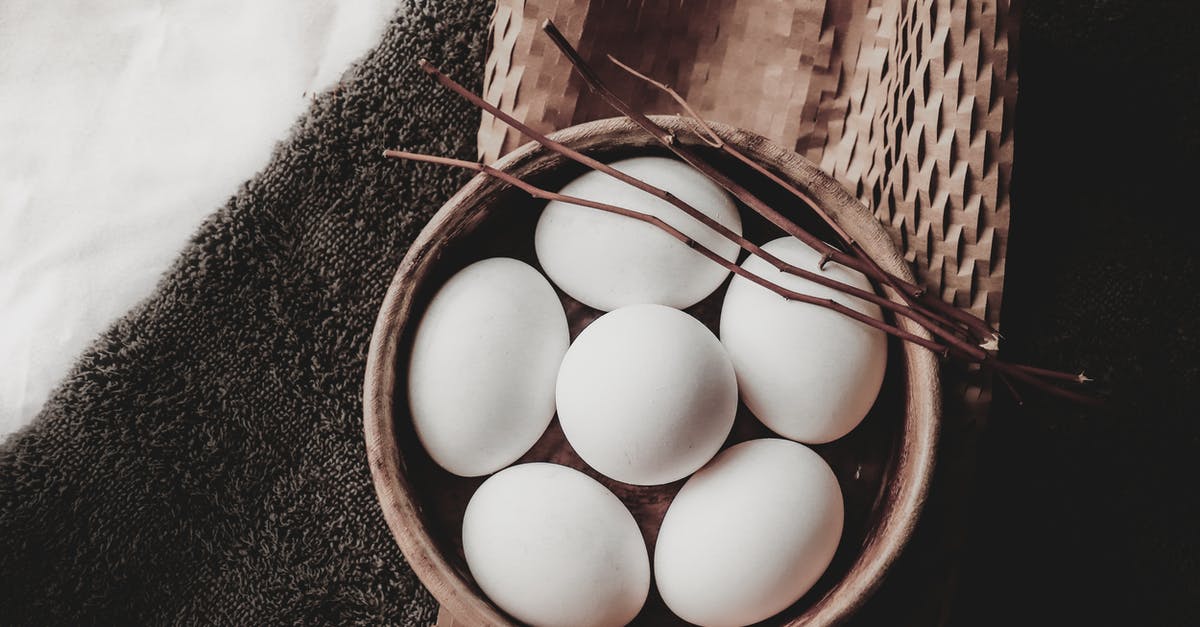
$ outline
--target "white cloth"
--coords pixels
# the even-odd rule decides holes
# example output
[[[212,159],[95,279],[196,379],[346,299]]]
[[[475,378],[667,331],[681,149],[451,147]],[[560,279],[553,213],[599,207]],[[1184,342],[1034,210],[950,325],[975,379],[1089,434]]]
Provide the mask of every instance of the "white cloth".
[[[76,357],[100,331],[148,294],[198,224],[268,161],[272,149],[307,106],[313,93],[332,87],[347,67],[380,39],[398,0],[5,0],[0,3],[0,439],[29,421]]]

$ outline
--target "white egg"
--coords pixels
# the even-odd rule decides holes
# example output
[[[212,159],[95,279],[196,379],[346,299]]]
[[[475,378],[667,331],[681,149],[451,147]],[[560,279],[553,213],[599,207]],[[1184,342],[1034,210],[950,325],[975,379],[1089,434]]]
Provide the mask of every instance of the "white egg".
[[[836,476],[820,456],[802,444],[780,439],[752,440],[727,449],[685,483],[665,514],[655,547],[654,569],[657,587],[668,607],[685,620],[707,627],[741,626],[754,623],[780,612],[802,597],[822,575],[836,552],[843,526],[843,500]]]
[[[633,305],[605,314],[586,327],[567,351],[558,376],[556,393],[559,419],[567,440],[584,461],[604,475],[622,482],[640,485],[654,485],[678,480],[694,472],[715,455],[730,432],[737,408],[737,387],[733,368],[719,340],[698,320],[676,309],[658,305]]]
[[[823,443],[842,437],[860,423],[872,406],[881,387],[887,360],[887,334],[837,312],[811,304],[786,300],[772,291],[741,277],[734,277],[724,299],[720,322],[720,337],[733,362],[743,402],[760,421],[777,434],[802,442]],[[879,306],[776,269],[755,255],[743,262],[744,269],[791,290],[819,297],[830,298],[867,315],[882,319]],[[820,254],[799,240],[787,237],[768,242],[762,249],[791,264],[819,273]],[[861,273],[830,262],[822,273],[838,281],[870,291],[872,285]]]
[[[554,388],[558,367],[570,341],[566,316],[554,289],[538,271],[523,262],[509,258],[491,258],[474,263],[455,274],[436,293],[422,317],[413,342],[408,371],[408,398],[417,437],[431,457],[442,467],[460,476],[480,476],[506,467],[531,448],[552,420],[554,412]]]
[[[546,463],[515,465],[496,474],[482,484],[469,502],[463,521],[463,547],[470,572],[487,596],[510,615],[535,627],[601,627],[625,625],[637,615],[647,598],[650,582],[650,568],[646,547],[634,518],[616,496],[598,482],[572,468]]]
[[[711,294],[727,276],[729,271],[653,226],[630,218],[556,201],[548,202],[535,229],[535,248],[540,263],[553,282],[566,293],[589,306],[606,312],[630,304],[655,303],[683,309]],[[610,204],[659,217],[690,237],[729,260],[735,260],[740,248],[671,204],[605,174],[591,170],[566,185],[560,193]],[[638,157],[611,163],[614,168],[671,193],[735,232],[741,233],[741,220],[733,201],[723,190],[687,164],[664,157]]]

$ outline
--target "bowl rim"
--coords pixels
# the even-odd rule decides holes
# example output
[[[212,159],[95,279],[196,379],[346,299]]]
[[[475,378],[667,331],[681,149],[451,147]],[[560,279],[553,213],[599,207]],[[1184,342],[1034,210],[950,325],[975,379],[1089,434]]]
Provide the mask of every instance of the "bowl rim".
[[[371,474],[382,512],[394,538],[414,572],[442,606],[457,620],[469,624],[514,625],[510,619],[474,590],[439,549],[428,530],[406,474],[395,436],[393,393],[395,387],[397,350],[400,337],[397,327],[415,297],[408,282],[418,265],[435,249],[453,217],[496,181],[482,173],[472,178],[441,207],[415,239],[398,266],[382,302],[371,337],[363,388],[364,435]],[[934,468],[941,417],[941,394],[938,359],[929,351],[909,343],[902,343],[905,384],[905,414],[892,478],[883,486],[887,491],[883,514],[845,576],[790,625],[827,625],[841,623],[862,606],[882,581],[911,537],[926,500]],[[842,186],[807,159],[755,133],[709,121],[710,126],[729,143],[808,193],[882,268],[912,282],[912,271],[883,227],[868,210]],[[564,128],[549,137],[568,146],[602,143],[606,138],[644,135],[644,131],[625,118],[608,118]],[[520,170],[550,152],[531,141],[492,164],[504,171]],[[690,131],[693,123],[678,116],[648,116],[669,131]],[[929,332],[907,318],[897,317],[897,326],[927,339]],[[899,301],[899,295],[887,288],[888,297]]]

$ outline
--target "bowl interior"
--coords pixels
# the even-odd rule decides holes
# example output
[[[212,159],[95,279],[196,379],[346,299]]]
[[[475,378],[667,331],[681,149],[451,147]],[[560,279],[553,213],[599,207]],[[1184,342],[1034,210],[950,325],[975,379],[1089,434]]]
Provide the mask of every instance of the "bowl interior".
[[[463,594],[479,597],[459,610],[468,612],[482,603],[499,613],[475,586],[464,560],[461,538],[462,517],[470,497],[485,478],[460,478],[437,466],[419,444],[413,429],[406,393],[408,357],[415,329],[430,299],[448,278],[470,263],[493,256],[514,257],[540,269],[533,247],[534,228],[544,203],[520,191],[491,183],[487,193],[470,194],[465,203],[460,196],[448,203],[453,215],[441,215],[428,227],[439,232],[436,240],[415,245],[405,262],[410,274],[387,298],[405,305],[375,332],[391,334],[392,355],[378,367],[392,370],[381,394],[390,397],[390,408],[374,407],[389,416],[372,415],[373,403],[367,402],[367,419],[388,422],[401,480],[375,473],[378,489],[401,492],[402,505],[412,510],[397,538],[414,568],[443,604],[458,601]],[[867,549],[878,542],[877,533],[890,511],[905,447],[909,370],[906,348],[892,337],[884,386],[870,414],[851,434],[832,443],[812,447],[828,462],[839,479],[845,502],[845,526],[837,554],[822,578],[805,597],[766,624],[796,624],[808,622],[848,576]],[[684,480],[661,486],[633,486],[609,479],[587,467],[566,441],[556,418],[534,447],[517,462],[549,461],[581,470],[613,491],[635,515],[651,554],[663,514]],[[796,201],[784,190],[739,163],[706,146],[698,148],[760,197],[779,208],[796,207]],[[585,171],[584,167],[552,155],[546,155],[522,177],[544,188],[556,189]],[[640,142],[598,142],[586,152],[606,162],[642,155],[667,155],[664,149]],[[740,403],[737,419],[725,447],[756,437],[775,437]],[[739,205],[746,237],[760,245],[783,234],[748,208]],[[557,290],[569,321],[572,339],[602,312],[590,308]],[[687,311],[716,333],[720,308],[729,279],[713,294]],[[654,589],[634,624],[687,624],[670,613]],[[796,208],[786,213],[816,235],[833,238],[827,227],[809,212]],[[433,550],[442,558],[430,563],[417,554]],[[439,591],[456,598],[448,602]],[[398,523],[388,516],[395,533]]]

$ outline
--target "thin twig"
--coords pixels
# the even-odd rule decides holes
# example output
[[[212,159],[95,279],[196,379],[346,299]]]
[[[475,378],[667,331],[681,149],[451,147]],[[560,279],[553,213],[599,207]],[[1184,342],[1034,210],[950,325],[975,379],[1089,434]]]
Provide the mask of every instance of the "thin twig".
[[[732,156],[786,189],[798,197],[830,226],[841,239],[849,244],[853,242],[853,238],[814,201],[791,184],[748,157],[724,140],[690,105],[675,89],[638,71],[610,54],[606,57],[621,69],[641,80],[654,86],[668,95],[685,111],[690,119],[704,131],[697,134],[704,142]]]
[[[997,360],[988,360],[987,365],[997,372],[1007,375],[1022,381],[1039,390],[1050,395],[1056,396],[1076,403],[1094,407],[1098,407],[1103,405],[1102,401],[1098,398],[1063,388],[1049,383],[1046,379],[1038,377],[1008,363]]]
[[[1088,377],[1082,372],[1074,374],[1033,366],[1013,363],[1013,367],[1034,375],[1070,383],[1082,385],[1095,381]]]
[[[723,237],[735,243],[743,249],[763,259],[780,271],[797,276],[868,301],[895,313],[912,319],[964,352],[973,356],[978,352],[977,348],[963,342],[956,336],[932,324],[924,313],[870,291],[848,285],[819,273],[810,271],[786,262],[665,190],[649,184],[555,141],[533,129],[484,100],[458,83],[423,58],[418,65],[442,84],[464,98],[494,115],[501,120],[550,150],[567,157],[588,167],[606,174],[670,203]]]
[[[470,161],[396,150],[386,150],[383,156],[459,167],[484,173],[519,188],[536,198],[557,201],[599,210],[638,220],[656,227],[711,260],[740,276],[772,291],[787,300],[803,302],[829,309],[897,337],[921,346],[941,355],[948,353],[946,347],[848,307],[832,299],[818,297],[788,289],[752,273],[736,263],[725,258],[656,216],[609,204],[549,191],[532,185],[512,175],[485,164]]]
[[[1016,388],[1008,375],[1000,372],[996,372],[997,378],[1001,380],[1008,389],[1011,395],[1018,406],[1023,406],[1024,402],[1022,396]]]
[[[943,345],[900,329],[829,299],[824,299],[789,290],[754,274],[709,249],[657,217],[603,203],[563,195],[537,188],[484,164],[398,151],[388,151],[384,154],[467,168],[499,178],[540,198],[566,202],[622,215],[654,225],[723,267],[788,299],[825,307],[940,354],[952,354],[984,365],[1002,376],[1020,380],[1044,392],[1081,403],[1096,404],[1098,399],[1060,388],[1047,380],[1081,382],[1088,380],[1083,376],[997,361],[992,353],[1000,335],[982,320],[930,294],[915,285],[882,270],[855,242],[847,241],[853,254],[849,255],[812,236],[680,144],[676,137],[627,105],[604,86],[549,21],[543,27],[570,58],[580,72],[606,100],[684,160],[786,232],[822,253],[821,268],[830,259],[888,285],[900,293],[907,303],[899,303],[784,262],[668,192],[648,184],[544,136],[462,87],[423,59],[419,63],[424,70],[449,89],[538,142],[543,147],[624,182],[665,201],[784,272],[790,273],[869,301],[910,319],[948,343]],[[797,197],[815,210],[816,205],[796,189]],[[774,175],[760,166],[755,168],[770,176]],[[712,137],[729,146],[713,132]],[[753,161],[742,155],[753,168]]]
[[[695,134],[705,143],[733,157],[789,192],[820,217],[846,244],[867,267],[864,273],[885,283],[897,291],[910,306],[918,306],[918,300],[925,300],[935,311],[934,322],[960,323],[976,334],[981,346],[993,344],[999,339],[996,331],[984,321],[955,308],[946,308],[940,298],[933,294],[931,301],[924,288],[908,282],[882,269],[840,225],[809,195],[749,157],[723,139],[690,105],[678,92],[668,85],[639,72],[610,54],[607,58],[624,71],[654,86],[670,96],[701,130]],[[600,80],[551,23],[547,29],[549,35],[561,49],[570,48],[572,52],[563,51],[580,71],[588,83],[603,94],[611,104],[618,99]],[[656,125],[630,107],[619,107],[612,105],[627,115],[635,112],[639,117],[633,120],[655,135]]]
[[[715,148],[719,148],[725,143],[706,122],[694,111],[690,105],[678,92],[668,85],[639,72],[621,61],[611,54],[607,54],[607,58],[616,65],[632,75],[659,88],[673,98],[676,102],[692,119],[697,121],[704,131],[700,136],[706,143]],[[594,82],[598,85],[604,85],[596,79],[588,83]],[[549,22],[555,33],[561,33]],[[584,63],[584,68],[590,69]]]
[[[842,236],[858,255],[849,255],[835,248],[804,230],[683,145],[673,136],[612,92],[549,19],[543,23],[543,29],[589,86],[614,108],[640,126],[677,155],[786,233],[803,241],[830,259],[897,289],[910,304],[927,294],[923,288],[884,271],[826,214],[821,211],[817,204],[798,190],[736,150],[730,154],[788,188],[813,209]],[[951,307],[952,312],[934,305],[935,317],[946,316],[960,321],[979,335],[982,344],[993,340],[998,336],[989,325],[965,312]],[[719,141],[728,147],[707,124],[700,120],[709,133],[708,143]],[[633,71],[636,75],[670,90],[667,86]],[[684,100],[671,89],[671,92],[678,102]],[[694,115],[694,111],[688,105],[685,109]],[[633,69],[616,62],[629,70]]]
[[[615,95],[595,74],[550,20],[543,22],[543,29],[559,48],[592,89],[614,108],[629,118],[657,139],[684,161],[696,169],[788,234],[804,242],[825,256],[846,266],[862,271],[857,260],[838,250],[822,240],[802,229],[726,175],[713,167],[688,148],[676,141],[666,142],[661,139],[665,130]]]
[[[432,76],[444,86],[478,107],[490,113],[508,125],[537,142],[544,147],[590,168],[601,172],[671,204],[723,237],[736,241],[745,239],[715,219],[705,214],[668,191],[649,184],[549,138],[484,100],[455,81],[423,58],[418,63],[422,69]]]
[[[833,218],[809,195],[749,157],[723,139],[691,106],[675,89],[638,71],[610,54],[606,57],[618,67],[637,78],[652,85],[672,98],[702,131],[695,134],[707,144],[731,156],[786,190],[821,218],[838,236],[869,268],[869,274],[878,277],[899,293],[910,306],[915,306],[923,290],[917,286],[907,286],[891,273],[885,272]]]

